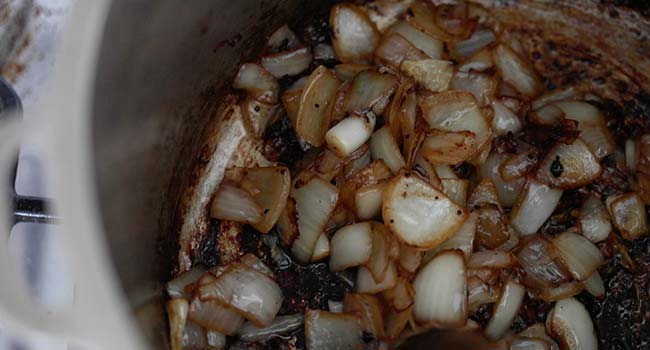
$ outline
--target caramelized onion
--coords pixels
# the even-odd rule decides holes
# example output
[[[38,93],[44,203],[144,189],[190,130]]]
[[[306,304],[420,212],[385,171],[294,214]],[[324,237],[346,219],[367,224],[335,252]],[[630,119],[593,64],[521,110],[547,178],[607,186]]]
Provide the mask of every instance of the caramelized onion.
[[[473,212],[450,238],[437,247],[427,252],[424,257],[424,262],[428,261],[439,252],[446,250],[459,250],[463,252],[466,258],[468,258],[472,252],[474,239],[476,230],[477,219],[478,217],[477,213]]]
[[[401,71],[408,76],[412,77],[416,81],[423,87],[433,92],[438,92],[446,90],[449,86],[453,75],[453,63],[449,61],[432,59],[422,59],[418,60],[404,60],[401,64]]]
[[[294,314],[292,315],[279,316],[275,318],[271,324],[265,327],[259,327],[250,322],[245,323],[239,330],[238,333],[239,338],[247,342],[263,342],[277,336],[283,335],[291,332],[299,328],[303,325],[303,314]]]
[[[586,349],[598,349],[598,344],[596,335],[591,318],[587,310],[580,302],[573,298],[567,298],[557,302],[547,317],[546,324],[547,331],[557,339],[559,339],[563,349],[573,350]]]
[[[296,48],[300,43],[298,36],[285,24],[279,28],[271,35],[267,41],[267,46],[271,52],[278,52],[283,50]]]
[[[589,277],[603,263],[604,258],[597,246],[584,237],[570,232],[566,232],[553,238],[552,242],[559,254],[560,258],[575,278],[582,281]]]
[[[523,60],[518,54],[505,44],[501,44],[495,48],[493,54],[495,62],[503,79],[517,89],[521,93],[527,96],[532,97],[538,94],[543,87],[536,73],[529,63]]]
[[[636,239],[647,232],[647,216],[644,203],[636,193],[632,192],[621,195],[608,197],[606,203],[614,225],[619,231],[624,238],[631,240]]]
[[[416,61],[427,59],[428,56],[411,44],[408,40],[398,33],[392,32],[384,36],[377,49],[375,52],[375,57],[381,64],[389,66],[396,70],[399,69],[402,62],[407,60]]]
[[[325,135],[325,139],[329,148],[340,156],[344,157],[349,155],[353,152],[358,149],[369,139],[374,128],[376,119],[374,113],[369,112],[362,116],[353,115],[343,120],[330,129]]]
[[[189,290],[201,277],[205,273],[206,269],[204,266],[197,265],[179,275],[172,280],[166,283],[166,288],[167,294],[172,298],[187,298],[191,297],[191,290]]]
[[[557,259],[557,252],[552,244],[542,237],[538,236],[532,236],[526,240],[517,253],[518,260],[525,273],[523,276],[523,283],[530,288],[539,289],[546,289],[559,284],[566,282],[570,279],[569,273],[566,269]]]
[[[469,72],[457,71],[454,75],[450,83],[450,89],[465,91],[472,93],[481,106],[488,105],[493,100],[496,93],[497,92],[498,82],[495,78],[487,74],[476,72]]]
[[[591,276],[584,281],[584,286],[585,290],[597,298],[605,298],[605,289],[604,282],[600,274],[596,270]]]
[[[357,322],[357,318],[352,315],[341,313],[334,313],[318,310],[307,310],[305,314],[305,327],[306,349],[312,350],[362,349],[364,345],[362,338],[362,332]]]
[[[334,101],[340,82],[329,69],[323,66],[319,66],[310,75],[302,92],[299,109],[298,109],[295,129],[297,134],[313,146],[321,146],[330,122],[330,115],[329,110]]]
[[[455,43],[454,46],[455,52],[459,55],[463,57],[467,57],[471,56],[483,48],[494,42],[496,38],[493,32],[489,30],[478,30],[473,33],[471,37],[465,40]]]
[[[326,234],[324,233],[319,236],[317,241],[310,261],[313,262],[317,262],[325,258],[330,255],[331,249],[330,242]]]
[[[493,129],[497,135],[505,135],[509,133],[515,134],[519,132],[523,126],[521,121],[517,115],[502,103],[498,100],[492,100],[491,106],[494,111],[494,116],[491,123]]]
[[[384,109],[387,105],[391,96],[395,91],[397,87],[397,82],[395,78],[388,74],[384,74],[371,70],[366,70],[358,73],[352,81],[349,89],[346,94],[344,102],[344,110],[349,113],[361,114],[371,110],[377,115],[381,115]]]
[[[361,329],[365,332],[371,333],[377,337],[383,337],[384,331],[384,327],[382,315],[382,309],[381,304],[378,298],[374,296],[365,294],[350,293],[346,293],[344,297],[344,312],[354,315],[358,318]]]
[[[171,350],[183,350],[183,337],[189,309],[189,304],[186,299],[178,298],[170,299],[166,304],[166,309],[169,321],[170,336],[171,346]]]
[[[400,278],[394,288],[382,292],[382,296],[385,301],[389,304],[392,309],[399,312],[407,309],[413,304],[414,298],[414,291],[412,286],[405,278]]]
[[[398,33],[411,43],[416,48],[428,56],[428,58],[435,59],[441,59],[444,49],[444,44],[439,40],[419,30],[407,22],[401,21],[390,28],[390,32]]]
[[[388,126],[384,126],[373,133],[370,139],[370,149],[373,160],[383,160],[393,173],[396,173],[405,166],[405,160],[400,151],[399,147]]]
[[[310,50],[305,47],[278,53],[262,57],[261,63],[264,68],[276,78],[281,78],[285,76],[293,76],[299,74],[308,68],[312,60],[312,56]]]
[[[605,206],[602,201],[593,195],[590,195],[583,203],[580,212],[580,216],[579,220],[582,234],[591,241],[595,243],[605,240],[610,234],[612,227],[609,215]]]
[[[595,157],[599,160],[614,152],[615,145],[611,135],[605,124],[604,118],[598,109],[589,103],[577,101],[561,101],[552,103],[563,111],[565,118],[578,121],[578,129],[580,132],[580,137],[593,153]]]
[[[332,42],[337,58],[342,62],[348,62],[369,61],[379,41],[379,34],[374,25],[363,11],[355,5],[344,3],[333,6],[330,15],[330,26],[332,30]]]
[[[289,194],[291,181],[289,170],[285,167],[280,166],[278,167],[263,167],[247,168],[242,182],[248,184],[247,190],[253,194],[252,197],[262,210],[262,217],[260,221],[251,225],[259,232],[265,233],[269,232],[275,224],[285,206]]]
[[[513,265],[516,261],[513,255],[507,252],[500,251],[496,250],[487,250],[478,252],[473,252],[467,264],[468,268],[481,268],[502,269]]]
[[[198,298],[194,298],[191,302],[188,317],[192,321],[201,326],[207,329],[213,330],[228,335],[233,335],[243,325],[244,319],[239,313],[232,308],[223,305],[219,302],[215,300],[210,300],[202,301]]]
[[[211,217],[222,220],[227,220],[246,223],[259,223],[263,217],[263,210],[259,205],[252,197],[250,193],[230,183],[222,183],[214,197],[210,211]]]
[[[516,315],[522,304],[525,293],[525,289],[519,284],[511,280],[504,287],[501,295],[491,318],[485,330],[486,336],[492,340],[496,340],[502,337],[510,327]]]
[[[376,282],[370,270],[363,266],[358,268],[355,286],[356,291],[359,293],[375,294],[392,288],[397,284],[397,273],[395,263],[390,262],[383,279],[380,282]]]
[[[562,190],[549,187],[546,185],[530,179],[525,188],[520,195],[517,202],[510,215],[510,224],[523,235],[531,234],[536,232],[554,211],[559,201],[562,194]]]
[[[378,216],[381,212],[383,193],[386,185],[384,182],[363,187],[357,191],[355,195],[356,213],[357,217],[362,220],[367,220]]]
[[[477,152],[478,148],[476,135],[472,132],[468,131],[454,131],[432,130],[425,138],[421,146],[421,151],[424,158],[431,163],[440,164],[458,164],[471,158]]]
[[[279,90],[279,85],[275,78],[259,64],[250,63],[242,64],[233,82],[233,88],[247,91],[251,96],[260,101],[265,103],[274,104],[278,102]]]
[[[560,142],[553,147],[540,164],[537,176],[540,180],[552,186],[568,189],[584,186],[599,177],[602,169],[596,158],[582,140],[579,138],[574,140],[572,144],[565,144]]]
[[[367,266],[375,281],[379,282],[383,281],[389,266],[389,249],[391,248],[390,233],[384,225],[378,222],[370,222],[372,243],[372,252],[369,260]]]
[[[516,204],[517,199],[525,184],[525,179],[521,178],[509,181],[504,180],[501,175],[500,169],[502,164],[508,159],[507,155],[492,153],[488,157],[483,164],[480,165],[479,172],[482,179],[490,179],[493,183],[497,191],[500,203],[505,207],[511,207]]]

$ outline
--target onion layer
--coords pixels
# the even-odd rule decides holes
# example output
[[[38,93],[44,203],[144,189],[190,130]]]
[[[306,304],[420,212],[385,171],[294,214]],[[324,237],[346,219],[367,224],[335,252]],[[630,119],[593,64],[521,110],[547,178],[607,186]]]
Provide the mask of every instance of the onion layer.
[[[419,61],[404,60],[401,65],[401,71],[412,78],[425,88],[433,92],[445,91],[449,86],[453,73],[453,63],[449,61],[430,59],[417,60]]]
[[[293,76],[299,74],[308,68],[312,60],[312,56],[310,50],[305,47],[293,50],[282,52],[262,57],[261,62],[262,66],[276,78],[281,78],[285,76]]]
[[[521,93],[530,97],[537,95],[542,88],[542,86],[536,73],[533,68],[508,46],[501,44],[495,48],[493,53],[495,62],[504,80],[516,88]]]
[[[636,193],[628,193],[621,195],[608,197],[606,203],[614,224],[624,238],[631,240],[636,239],[647,232],[647,216],[644,203]]]
[[[551,188],[543,184],[530,179],[528,184],[520,195],[518,200],[510,215],[510,224],[520,233],[524,235],[532,234],[536,232],[554,211],[559,201],[562,194],[562,190]]]
[[[376,119],[374,113],[369,112],[362,116],[353,115],[343,120],[330,129],[325,135],[325,139],[329,148],[338,155],[343,157],[347,156],[359,148],[369,139],[374,128]]]
[[[335,52],[338,59],[343,62],[368,61],[372,56],[373,52],[379,41],[379,34],[374,25],[363,11],[357,6],[350,4],[342,3],[334,6],[331,11],[330,16],[330,25],[333,35],[332,41]]]
[[[255,202],[250,193],[230,183],[222,183],[214,197],[210,211],[211,217],[222,220],[226,220],[247,223],[258,223],[262,220],[263,214],[262,208]]]
[[[331,350],[354,349],[362,349],[364,345],[362,338],[362,332],[358,325],[356,316],[342,313],[334,313],[317,310],[307,310],[305,314],[305,326],[306,348],[309,350]]]
[[[596,350],[598,347],[596,335],[591,318],[587,310],[580,302],[573,298],[567,298],[557,302],[552,310],[547,316],[546,325],[547,331],[555,337],[559,339],[563,349],[576,350]]]
[[[505,286],[495,310],[485,330],[486,336],[492,340],[496,340],[502,337],[510,327],[516,315],[522,304],[525,293],[525,289],[519,284],[513,281],[509,281]]]
[[[340,82],[328,68],[320,66],[312,72],[303,89],[298,110],[295,128],[298,135],[313,146],[318,146],[322,145],[325,134],[329,126],[330,120],[330,109],[334,102]]]
[[[299,314],[295,314],[293,315],[279,316],[269,325],[265,327],[259,327],[252,323],[248,322],[241,327],[238,332],[239,338],[247,342],[263,342],[270,339],[275,336],[286,334],[301,327],[303,324],[303,315]]]
[[[370,258],[372,250],[372,245],[371,228],[370,224],[366,222],[362,222],[346,226],[338,230],[331,239],[331,255],[329,263],[330,270],[335,271],[341,271],[349,267],[365,264]]]
[[[547,155],[541,163],[537,175],[538,179],[552,186],[567,189],[579,187],[586,185],[597,178],[600,174],[602,170],[600,165],[595,157],[584,142],[578,138],[571,144],[558,143]]]

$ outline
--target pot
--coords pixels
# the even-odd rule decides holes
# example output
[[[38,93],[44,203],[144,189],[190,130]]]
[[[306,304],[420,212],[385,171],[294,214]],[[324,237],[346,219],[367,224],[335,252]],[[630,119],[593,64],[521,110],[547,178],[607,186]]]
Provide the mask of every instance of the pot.
[[[227,89],[240,62],[256,60],[268,34],[285,22],[297,28],[314,18],[326,18],[331,1],[303,2],[296,0],[258,1],[193,1],[91,0],[78,2],[72,14],[72,22],[63,43],[51,97],[43,104],[40,124],[27,125],[27,136],[41,139],[42,148],[53,160],[55,193],[64,222],[65,244],[78,290],[74,309],[49,315],[35,308],[20,288],[15,275],[2,270],[0,291],[1,319],[25,331],[40,331],[61,335],[87,345],[110,348],[140,348],[147,342],[158,348],[165,344],[166,325],[161,284],[173,273],[187,269],[210,238],[206,207],[228,164],[234,157],[245,163],[251,155],[244,136],[224,116],[224,104],[236,97]],[[609,1],[534,1],[480,0],[485,6],[519,38],[530,59],[549,85],[589,86],[614,111],[629,112],[613,118],[636,120],[636,132],[650,132],[650,8],[631,1],[633,7],[615,6]],[[619,337],[629,345],[640,344],[628,339],[648,330],[641,316],[630,316],[630,327],[620,327]],[[611,320],[595,321],[601,336]],[[649,311],[648,296],[644,297],[640,309]],[[611,125],[630,129],[629,122]],[[641,240],[638,244],[650,247],[649,240]]]

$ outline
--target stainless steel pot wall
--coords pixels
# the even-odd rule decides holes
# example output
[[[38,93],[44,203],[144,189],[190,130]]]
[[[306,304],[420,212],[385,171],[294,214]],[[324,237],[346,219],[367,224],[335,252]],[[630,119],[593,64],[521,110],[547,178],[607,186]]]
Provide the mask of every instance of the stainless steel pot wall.
[[[201,174],[199,155],[214,152],[205,143],[219,118],[217,112],[225,92],[240,62],[256,58],[267,35],[285,21],[296,25],[308,14],[327,13],[330,1],[304,3],[298,0],[259,1],[253,0],[154,1],[144,0],[120,0],[113,2],[107,22],[99,58],[92,116],[96,179],[102,217],[113,260],[125,292],[136,305],[142,292],[164,280],[178,262],[175,242],[179,227],[180,199],[191,178]],[[599,77],[603,82],[596,86],[595,92],[620,104],[650,91],[650,45],[648,20],[634,11],[600,2],[570,1],[482,1],[493,9],[495,16],[512,29],[549,85],[576,84],[592,84]]]

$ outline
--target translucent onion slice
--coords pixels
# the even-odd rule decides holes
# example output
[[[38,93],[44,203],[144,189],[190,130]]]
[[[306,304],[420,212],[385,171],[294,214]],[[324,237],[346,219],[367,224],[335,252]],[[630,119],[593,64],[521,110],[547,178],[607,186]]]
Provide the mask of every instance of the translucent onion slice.
[[[330,255],[331,248],[329,239],[328,239],[327,235],[323,233],[319,237],[315,247],[311,258],[311,262],[317,262],[325,258]]]
[[[434,168],[436,173],[440,180],[445,179],[458,179],[458,177],[453,170],[449,165],[439,164],[434,164],[433,167]]]
[[[453,46],[457,54],[462,57],[467,57],[471,56],[483,48],[487,46],[496,40],[496,38],[493,32],[487,29],[485,30],[479,30],[474,32],[471,37],[465,40],[455,43]]]
[[[472,253],[467,265],[470,268],[479,268],[502,269],[510,266],[516,263],[515,257],[510,253],[497,250],[486,250]]]
[[[390,100],[390,98],[397,88],[397,80],[392,76],[388,74],[383,74],[376,71],[367,70],[361,72],[355,76],[346,94],[344,102],[344,110],[349,113],[361,114],[371,110],[376,114],[380,116]]]
[[[529,112],[528,118],[531,122],[539,125],[552,126],[561,119],[564,118],[564,112],[558,107],[553,104],[549,104],[543,106],[536,110]]]
[[[638,194],[633,192],[617,196],[612,196],[608,197],[606,202],[613,224],[619,231],[623,237],[629,240],[634,240],[647,233],[647,215],[645,210],[645,206]]]
[[[372,233],[371,231],[372,245],[372,252],[369,260],[366,266],[372,275],[375,281],[379,282],[383,281],[389,266],[390,258],[389,256],[392,243],[390,235],[392,235],[383,224],[379,222],[370,222]]]
[[[591,276],[584,281],[584,286],[585,290],[597,298],[605,298],[605,289],[604,282],[600,274],[596,270]]]
[[[449,86],[453,75],[453,62],[449,61],[433,59],[428,59],[412,60],[408,59],[401,62],[400,69],[404,74],[411,77],[423,87],[433,92],[438,92],[446,90]]]
[[[245,323],[239,330],[238,333],[239,338],[246,342],[263,342],[273,338],[274,337],[285,335],[303,326],[304,318],[302,314],[294,314],[292,315],[279,316],[275,318],[271,324],[265,327],[259,327],[250,322]]]
[[[487,284],[479,278],[475,276],[473,276],[468,279],[468,308],[471,313],[476,310],[483,305],[498,302],[500,294],[498,288],[494,288]]]
[[[546,302],[553,302],[580,294],[584,289],[583,283],[576,281],[569,281],[561,284],[550,288],[543,289],[539,295],[540,298]]]
[[[469,186],[469,180],[461,179],[442,179],[441,182],[442,188],[442,192],[455,203],[460,206],[464,207],[466,205],[468,194],[467,194]]]
[[[340,157],[328,149],[325,149],[319,153],[317,157],[306,167],[308,169],[315,173],[325,181],[330,181],[336,177],[342,169],[347,159]],[[350,155],[351,160],[361,155],[354,153]]]
[[[439,327],[461,327],[465,325],[467,320],[467,283],[464,258],[461,253],[454,251],[450,252],[444,252],[437,256],[425,265],[417,274],[413,284],[415,292],[415,297],[413,309],[415,320],[422,323]]]
[[[240,257],[238,261],[243,264],[263,274],[272,279],[274,279],[275,275],[271,269],[266,265],[255,255],[251,253],[248,253]],[[221,266],[219,267],[224,269],[224,270],[214,276],[218,277],[225,271],[225,267]]]
[[[330,13],[330,26],[332,30],[332,42],[337,58],[343,63],[352,62],[367,61],[371,59],[373,53],[379,41],[379,33],[372,22],[364,12],[357,6],[347,3],[342,3],[334,6]]]
[[[470,71],[479,72],[483,72],[493,67],[494,67],[494,61],[492,55],[491,49],[489,47],[481,50],[476,53],[458,66],[458,71],[465,72],[472,72]]]
[[[427,55],[430,59],[440,59],[444,51],[444,46],[443,42],[419,30],[407,22],[401,21],[390,28],[390,32],[399,33],[415,47]]]
[[[582,140],[578,138],[571,144],[565,144],[560,142],[552,148],[540,164],[537,176],[538,179],[552,186],[568,189],[585,186],[600,176],[602,169],[596,158]]]
[[[276,223],[276,228],[283,247],[290,248],[299,235],[298,221],[298,217],[295,200],[290,196],[287,200],[286,205],[283,209]]]
[[[391,308],[396,311],[402,311],[407,309],[413,304],[414,300],[414,295],[415,293],[411,284],[405,278],[399,278],[396,286],[391,289],[382,292],[382,297]]]
[[[292,196],[295,199],[299,231],[299,236],[293,243],[291,251],[300,263],[309,263],[320,234],[323,233],[326,224],[338,201],[338,189],[334,186],[318,177],[314,177],[307,183],[297,188],[293,185]]]
[[[290,189],[291,182],[289,170],[285,167],[280,166],[278,167],[262,167],[248,168],[244,170],[245,174],[241,184],[247,184],[246,190],[253,194],[252,197],[262,210],[262,217],[260,221],[251,225],[259,232],[266,233],[272,229],[279,217],[281,212],[285,208]]]
[[[514,87],[521,93],[527,96],[532,97],[536,95],[541,91],[543,87],[536,73],[530,64],[522,59],[518,54],[505,44],[501,44],[494,49],[493,54],[496,65],[504,81],[510,84]]]
[[[609,215],[605,206],[600,199],[593,195],[590,195],[583,203],[580,212],[579,220],[582,234],[591,241],[595,243],[605,240],[610,234],[612,227],[611,221]]]
[[[359,327],[357,317],[349,314],[341,313],[334,313],[318,310],[307,310],[305,313],[305,328],[306,350],[331,350],[354,349],[363,349],[364,345],[362,338],[362,331]]]
[[[567,270],[557,258],[557,252],[552,244],[545,239],[539,236],[532,236],[526,239],[517,253],[518,260],[525,273],[522,280],[525,285],[531,288],[538,289],[547,289],[570,280],[570,274]]]
[[[443,30],[436,25],[435,10],[433,4],[427,1],[417,0],[411,4],[410,11],[411,17],[407,17],[407,21],[412,25],[420,30],[437,39],[443,41],[451,41],[455,38]]]
[[[399,263],[401,268],[405,271],[410,273],[414,273],[418,268],[422,260],[423,255],[423,251],[418,250],[415,248],[410,247],[400,243],[399,250]]]
[[[281,52],[262,57],[261,63],[264,68],[276,78],[281,78],[287,76],[293,76],[301,73],[308,68],[312,60],[312,55],[309,49],[304,47],[293,50]]]
[[[344,226],[335,233],[331,240],[331,254],[329,262],[329,267],[331,271],[341,271],[349,267],[361,265],[365,264],[370,258],[372,250],[372,245],[371,228],[370,224],[365,222]]]
[[[491,318],[485,330],[485,333],[487,337],[493,340],[500,339],[507,332],[515,318],[515,317],[521,306],[526,292],[523,286],[511,280],[504,287],[501,295]]]
[[[386,330],[385,333],[387,340],[397,340],[400,336],[407,325],[412,318],[412,314],[411,307],[405,310],[400,312],[390,311],[385,315],[385,319],[384,321]]]
[[[278,102],[279,92],[279,85],[276,79],[266,70],[260,64],[250,63],[242,64],[233,82],[233,88],[247,91],[251,96],[260,101],[265,103],[274,104]]]
[[[289,49],[295,48],[300,45],[300,41],[297,35],[285,24],[279,28],[271,35],[267,41],[267,46],[271,52],[277,52]]]
[[[426,182],[413,173],[402,172],[389,182],[385,190],[382,211],[384,220],[401,241],[411,246],[423,249],[430,249],[442,243],[448,238],[460,227],[467,217],[465,209],[457,205],[441,192],[432,187]]]
[[[313,47],[313,56],[314,60],[321,61],[329,61],[336,60],[336,57],[332,46],[322,43],[320,43]]]
[[[344,297],[344,312],[350,314],[354,315],[358,318],[362,331],[367,332],[374,335],[375,337],[382,338],[384,334],[384,328],[381,303],[377,297],[371,295],[354,293],[346,293]]]
[[[435,189],[441,190],[442,186],[439,178],[433,165],[424,158],[421,151],[419,151],[416,156],[415,160],[415,164],[413,168],[417,173],[431,184]]]
[[[185,326],[184,331],[182,337],[182,345],[181,349],[200,349],[209,347],[208,340],[208,334],[210,334],[211,338],[215,338],[213,334],[222,336],[224,341],[223,346],[218,346],[215,350],[222,349],[225,344],[225,337],[223,334],[213,331],[206,331],[205,329],[191,321],[188,320]],[[211,339],[212,341],[214,343],[214,339]]]
[[[506,181],[513,181],[526,175],[536,167],[538,162],[539,152],[535,149],[530,149],[517,154],[510,155],[501,165],[499,170],[502,178]]]
[[[356,207],[355,200],[355,194],[357,190],[363,187],[383,182],[391,177],[392,177],[392,172],[385,164],[383,160],[375,160],[367,166],[359,171],[353,176],[340,184],[341,189],[340,193],[341,197],[341,201],[344,205],[352,210]]]
[[[438,164],[448,164],[452,165],[461,163],[469,159],[477,152],[479,147],[477,137],[473,132],[467,131],[454,131],[432,130],[425,138],[421,146],[422,156],[431,163]]]
[[[555,189],[531,179],[528,182],[525,188],[520,195],[510,215],[510,223],[521,235],[527,235],[535,233],[552,214],[559,201],[563,191],[560,189]]]
[[[402,155],[398,145],[392,134],[391,134],[389,126],[384,126],[373,133],[370,139],[370,149],[373,160],[383,160],[393,173],[397,173],[402,168],[406,165],[406,161]]]
[[[490,101],[494,100],[494,97],[497,91],[498,83],[497,79],[490,75],[478,72],[468,72],[458,71],[454,74],[450,84],[450,89],[455,90],[466,91],[472,93],[481,106],[487,105]]]
[[[604,118],[598,109],[589,103],[578,101],[559,101],[552,104],[561,109],[565,115],[566,119],[575,120],[579,122],[578,129],[580,132],[580,137],[599,160],[615,151],[615,145],[613,139],[605,123]]]
[[[344,119],[325,133],[325,138],[328,148],[341,157],[345,157],[361,147],[370,137],[375,126],[376,118],[373,112],[369,112],[363,115],[352,115]]]
[[[427,252],[423,258],[424,262],[427,262],[437,254],[445,250],[458,250],[462,251],[466,259],[469,258],[473,248],[473,244],[476,230],[477,217],[478,217],[476,212],[470,214],[467,219],[452,236],[439,246]]]
[[[491,122],[492,129],[496,132],[497,135],[505,135],[509,133],[515,134],[519,132],[523,126],[522,122],[517,115],[502,103],[498,100],[492,100],[491,106],[494,111],[494,116]]]
[[[573,350],[586,349],[598,349],[598,344],[596,335],[591,318],[587,310],[580,302],[573,298],[567,298],[557,302],[547,317],[546,324],[547,331],[555,338],[559,340],[563,349]]]
[[[274,104],[269,104],[261,102],[251,97],[248,97],[240,104],[243,115],[249,123],[255,135],[260,136],[263,134],[268,124],[273,118],[277,117],[279,106]]]
[[[166,290],[168,294],[171,298],[191,298],[191,288],[201,277],[205,273],[206,269],[205,267],[198,265],[192,267],[189,271],[184,272],[173,279],[166,284]]]
[[[544,324],[540,323],[535,324],[531,325],[517,335],[521,337],[534,338],[545,340],[550,346],[550,350],[559,350],[559,347],[555,341],[547,335]]]
[[[520,178],[515,180],[507,181],[502,178],[500,171],[501,165],[508,159],[507,155],[492,153],[488,157],[483,164],[480,165],[479,169],[479,173],[482,179],[490,179],[494,184],[498,194],[499,201],[503,207],[511,207],[515,205],[518,197],[525,185],[526,179]]]
[[[236,311],[230,307],[224,306],[219,302],[215,300],[210,300],[202,301],[198,298],[194,298],[191,302],[188,317],[193,322],[207,329],[216,331],[228,335],[232,335],[236,333],[239,328],[244,324],[244,318]]]
[[[282,104],[289,120],[294,128],[296,124],[297,116],[300,105],[300,99],[302,95],[302,88],[295,90],[288,90],[283,93],[281,98]]]
[[[379,183],[360,188],[355,195],[356,214],[359,219],[364,220],[368,220],[376,217],[381,214],[381,209],[384,189],[386,185],[385,183]]]
[[[216,219],[247,223],[260,223],[263,217],[263,210],[250,194],[250,193],[238,187],[231,183],[224,182],[219,187],[215,195],[211,206],[210,213],[211,217]]]
[[[380,32],[384,32],[396,22],[408,9],[412,0],[403,0],[391,1],[379,0],[366,3],[365,5],[365,9],[368,15]]]
[[[508,229],[506,215],[497,207],[491,206],[487,206],[476,211],[478,215],[476,234],[476,242],[478,246],[487,249],[495,249],[499,247],[503,244],[508,241],[510,233]]]
[[[471,209],[479,209],[483,207],[491,207],[500,208],[499,198],[497,192],[496,187],[493,181],[488,179],[484,179],[475,187],[468,201],[468,204]]]
[[[356,75],[362,71],[374,69],[372,65],[364,64],[346,63],[335,65],[334,70],[336,75],[340,80],[345,81],[351,81]]]
[[[322,145],[324,137],[330,122],[330,109],[335,99],[340,82],[330,70],[323,66],[319,66],[311,74],[303,90],[300,100],[300,105],[298,110],[295,129],[297,134],[304,140],[314,146],[318,146]]]
[[[571,100],[575,98],[578,93],[573,86],[569,86],[556,89],[539,96],[532,101],[531,106],[533,110],[538,110],[544,106],[549,105],[553,102],[557,101],[566,100]]]
[[[379,282],[376,282],[370,270],[363,266],[358,269],[356,278],[355,289],[357,293],[375,294],[392,288],[397,284],[397,277],[398,279],[395,263],[390,262],[383,279]]]
[[[582,281],[589,277],[604,262],[604,258],[597,246],[584,237],[570,232],[565,232],[553,238],[552,242],[564,264],[576,279]]]
[[[424,60],[428,58],[428,56],[411,44],[408,40],[398,33],[392,32],[385,35],[379,45],[375,53],[376,60],[381,64],[391,67],[396,70],[399,69],[403,61],[407,60],[414,61]]]
[[[183,350],[183,337],[189,309],[189,304],[186,299],[178,298],[170,299],[166,304],[166,309],[169,321],[169,327],[171,346],[172,350]]]

